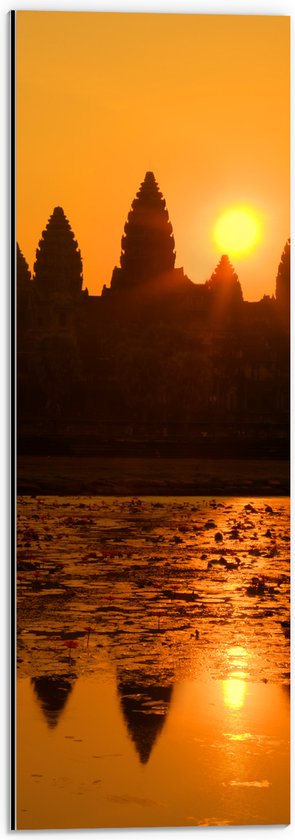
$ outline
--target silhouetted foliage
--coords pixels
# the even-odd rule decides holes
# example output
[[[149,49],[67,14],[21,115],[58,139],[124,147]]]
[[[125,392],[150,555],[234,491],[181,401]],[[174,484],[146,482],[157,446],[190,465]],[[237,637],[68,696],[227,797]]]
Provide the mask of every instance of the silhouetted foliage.
[[[40,294],[48,296],[62,295],[74,299],[78,297],[81,292],[83,279],[82,274],[82,263],[80,251],[69,223],[61,207],[56,207],[53,212],[43,233],[36,252],[36,259],[34,267],[36,287]]]
[[[147,172],[138,192],[132,204],[124,230],[121,244],[122,248],[120,260],[121,269],[114,268],[111,286],[112,288],[120,286],[138,284],[151,279],[174,268],[175,260],[175,246],[172,228],[166,207],[165,201],[156,182],[153,172]]]

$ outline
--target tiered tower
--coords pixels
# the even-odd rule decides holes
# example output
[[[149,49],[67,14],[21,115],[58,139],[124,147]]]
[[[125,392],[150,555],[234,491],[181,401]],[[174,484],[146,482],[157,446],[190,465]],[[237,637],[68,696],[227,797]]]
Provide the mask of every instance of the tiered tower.
[[[290,239],[288,239],[284,248],[281,258],[276,279],[276,301],[280,319],[289,329],[290,323]]]
[[[43,233],[36,252],[36,260],[34,266],[36,288],[42,296],[49,297],[62,295],[73,299],[79,298],[82,288],[82,261],[80,251],[69,222],[60,206],[55,208]]]
[[[174,270],[175,260],[175,245],[172,228],[165,202],[154,176],[153,172],[148,171],[133,202],[124,228],[124,232],[121,242],[120,268],[116,267],[113,272],[111,284],[111,289],[128,288],[138,286]]]

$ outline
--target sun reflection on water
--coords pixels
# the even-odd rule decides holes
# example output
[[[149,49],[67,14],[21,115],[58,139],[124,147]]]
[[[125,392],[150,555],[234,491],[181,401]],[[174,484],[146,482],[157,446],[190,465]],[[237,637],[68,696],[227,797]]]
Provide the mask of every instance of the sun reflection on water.
[[[225,705],[231,710],[238,710],[242,708],[244,704],[246,695],[247,688],[247,684],[244,680],[234,677],[224,681],[222,685],[223,691],[223,697]]]
[[[288,618],[288,511],[277,501],[277,511],[269,515],[280,546],[280,559],[269,557],[265,517],[267,499],[259,503],[253,519],[262,547],[258,555],[251,553],[253,528],[249,529],[244,499],[214,505],[215,528],[232,534],[235,521],[241,522],[239,552],[241,563],[230,578],[224,563],[215,565],[219,554],[214,529],[204,527],[209,521],[208,502],[158,499],[144,502],[141,510],[129,501],[49,497],[41,501],[28,497],[21,500],[19,594],[19,663],[18,710],[19,716],[18,811],[20,828],[84,826],[167,825],[227,825],[288,822],[288,746],[289,696],[285,683],[289,674],[288,642],[283,631]],[[284,579],[275,597],[246,594],[252,575],[260,572],[262,561],[271,581],[281,573]],[[205,573],[199,550],[214,563]],[[29,526],[39,539],[26,546]],[[69,658],[64,641],[76,644]],[[56,537],[53,543],[47,542],[48,528]],[[228,542],[229,559],[237,547]],[[57,544],[62,563],[56,563]]]
[[[222,684],[223,696],[224,704],[228,709],[233,711],[240,710],[244,706],[247,690],[247,677],[248,673],[247,668],[250,656],[246,648],[237,645],[227,649],[227,657],[230,670],[228,678]]]
[[[237,665],[245,667],[250,656],[248,650],[244,647],[236,645],[238,646],[233,646],[227,649],[227,656],[229,660],[231,665]]]

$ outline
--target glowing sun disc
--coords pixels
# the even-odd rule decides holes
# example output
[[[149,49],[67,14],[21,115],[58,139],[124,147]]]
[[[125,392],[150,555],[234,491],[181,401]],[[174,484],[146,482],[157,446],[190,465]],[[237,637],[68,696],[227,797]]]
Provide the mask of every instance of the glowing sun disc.
[[[249,253],[257,244],[261,236],[261,222],[259,217],[255,210],[250,207],[244,206],[233,208],[227,210],[221,214],[214,225],[213,234],[214,241],[219,250],[229,255],[238,256]]]

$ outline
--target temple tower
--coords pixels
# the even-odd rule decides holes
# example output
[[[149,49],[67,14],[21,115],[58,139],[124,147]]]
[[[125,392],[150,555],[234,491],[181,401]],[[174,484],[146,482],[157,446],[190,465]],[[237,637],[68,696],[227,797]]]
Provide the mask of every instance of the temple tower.
[[[80,251],[69,223],[61,207],[56,206],[43,233],[36,252],[36,260],[34,266],[36,288],[42,297],[49,297],[62,295],[73,300],[79,298],[82,288],[82,261]]]
[[[227,255],[223,255],[210,278],[205,284],[209,297],[209,316],[214,321],[218,322],[229,317],[236,313],[243,301],[243,296],[241,286],[236,273]]]
[[[290,314],[290,239],[288,239],[284,248],[278,270],[276,280],[276,302],[279,316],[281,321],[289,328]]]
[[[111,284],[112,289],[132,287],[141,285],[161,275],[174,270],[175,260],[175,245],[172,228],[165,202],[154,176],[153,172],[148,171],[133,202],[124,228],[124,232],[121,242],[120,268],[116,267],[113,272]]]

